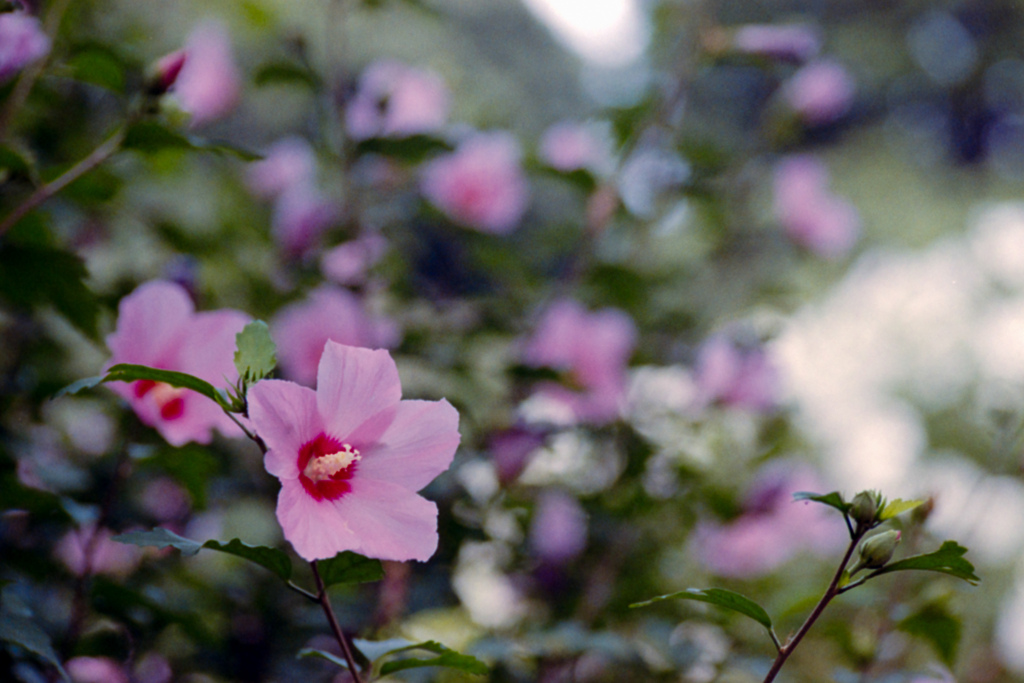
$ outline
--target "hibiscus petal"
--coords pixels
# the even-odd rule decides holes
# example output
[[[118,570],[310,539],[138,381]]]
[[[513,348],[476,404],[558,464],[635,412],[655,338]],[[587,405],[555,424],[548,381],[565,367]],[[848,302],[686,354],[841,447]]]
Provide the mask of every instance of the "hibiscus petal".
[[[116,332],[107,337],[107,344],[113,355],[111,363],[131,363],[149,365],[163,365],[176,356],[181,337],[194,309],[192,302],[183,288],[176,284],[164,281],[153,281],[142,285],[120,301]]]
[[[399,403],[393,420],[388,428],[371,448],[364,448],[359,466],[359,476],[381,481],[390,482],[414,491],[421,489],[449,466],[460,441],[458,412],[446,401],[416,401],[406,400]]]
[[[286,539],[291,543],[297,554],[309,561],[330,558],[343,551],[359,549],[359,540],[341,515],[337,506],[329,501],[315,501],[305,490],[297,479],[282,480],[282,488],[279,494],[276,514]]]
[[[329,434],[343,441],[349,437],[356,428],[378,413],[397,404],[401,398],[401,387],[396,365],[386,350],[373,350],[342,345],[328,340],[321,358],[318,375],[316,398],[320,415],[324,416],[325,426]]]
[[[247,314],[235,310],[223,309],[221,310],[199,313],[194,316],[189,327],[179,355],[181,366],[186,371],[219,387],[237,379],[237,370],[234,365],[234,354],[236,347],[236,337],[251,319]]]
[[[316,395],[312,390],[294,383],[281,380],[262,380],[249,389],[247,397],[250,419],[258,434],[268,448],[264,461],[267,472],[284,480],[298,477],[297,459],[300,447],[319,433],[323,429],[316,405]]]
[[[413,560],[426,561],[435,553],[438,544],[437,521],[437,508],[435,504],[396,484],[357,477],[352,480],[352,491],[334,503],[348,526],[359,539],[358,552],[366,556],[385,560],[404,561]]]

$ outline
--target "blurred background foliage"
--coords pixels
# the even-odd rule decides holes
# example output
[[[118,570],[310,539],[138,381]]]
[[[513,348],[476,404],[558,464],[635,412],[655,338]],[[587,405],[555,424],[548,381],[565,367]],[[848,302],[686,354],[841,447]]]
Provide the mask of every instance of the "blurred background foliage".
[[[232,681],[347,680],[328,662],[294,657],[301,647],[331,648],[321,615],[261,570],[227,556],[128,551],[90,529],[171,528],[190,538],[285,546],[273,514],[276,489],[252,444],[224,439],[174,449],[106,389],[50,400],[56,389],[102,370],[120,298],[158,277],[182,283],[204,311],[229,306],[268,321],[327,281],[320,257],[367,234],[384,236],[388,248],[365,276],[343,285],[402,331],[394,350],[407,398],[447,398],[460,411],[462,443],[454,465],[425,491],[441,507],[439,552],[429,563],[389,564],[384,582],[338,589],[333,595],[343,627],[363,638],[434,639],[488,662],[491,681],[760,681],[775,651],[759,627],[695,603],[667,602],[638,611],[628,604],[691,586],[733,588],[762,602],[783,634],[796,629],[825,587],[841,551],[843,527],[779,502],[798,486],[847,494],[879,486],[890,497],[930,499],[929,512],[904,521],[904,553],[925,551],[952,537],[969,546],[983,584],[970,588],[945,577],[899,575],[841,597],[786,667],[787,681],[1024,681],[1024,595],[1020,426],[1024,417],[1024,115],[1023,9],[1012,0],[771,2],[671,0],[635,2],[635,57],[575,51],[532,10],[513,0],[239,0],[235,2],[56,1],[30,4],[54,35],[50,56],[0,85],[0,219],[97,147],[146,102],[161,109],[130,125],[122,150],[21,219],[0,240],[0,575],[6,623],[27,617],[54,646],[52,657],[11,637],[0,652],[2,676],[32,682],[58,679],[50,658],[66,662],[77,680]],[[524,361],[523,349],[551,303],[564,298],[625,311],[638,328],[621,415],[607,422],[563,419],[535,391],[546,383],[580,381]],[[421,196],[425,165],[458,146],[471,129],[512,131],[521,146],[531,199],[516,228],[503,236],[465,227]],[[427,135],[357,140],[344,135],[344,117],[366,67],[384,57],[435,70],[452,91],[449,125]],[[167,97],[145,99],[155,60],[180,48],[198,21],[219,19],[230,35],[243,86],[239,104],[222,120],[195,128]],[[246,180],[251,165],[286,136],[300,136],[316,150],[317,185],[341,210],[312,245],[296,254],[281,246],[271,203],[254,197]],[[856,210],[856,243],[825,254],[788,233],[779,198],[779,165],[797,154],[821,166],[830,193]],[[735,353],[768,358],[774,380],[764,402],[712,391],[702,351],[712,339],[728,339]],[[545,130],[562,120],[593,122],[610,143],[607,164],[598,169],[556,171],[540,152]],[[791,94],[798,71],[817,59],[840,65],[853,87],[846,98],[824,86],[825,114]],[[801,27],[814,45],[776,55],[742,46],[737,31],[748,26]],[[77,529],[96,558],[85,570],[60,549]],[[394,675],[405,680],[484,680],[464,673],[423,669]]]

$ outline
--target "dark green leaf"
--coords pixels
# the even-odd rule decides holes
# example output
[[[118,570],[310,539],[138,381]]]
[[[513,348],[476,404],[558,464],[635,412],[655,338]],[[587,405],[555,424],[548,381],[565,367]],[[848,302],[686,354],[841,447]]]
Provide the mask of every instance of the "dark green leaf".
[[[932,645],[942,661],[948,666],[952,666],[956,656],[956,651],[960,641],[962,628],[960,621],[954,616],[941,604],[930,603],[923,608],[904,619],[897,624],[899,629],[912,635],[925,639]]]
[[[292,570],[291,560],[284,551],[264,546],[253,546],[242,542],[236,538],[225,544],[215,540],[206,541],[201,547],[212,549],[237,556],[264,567],[286,581],[290,579]]]
[[[172,547],[177,549],[187,556],[195,556],[204,545],[180,536],[164,528],[156,528],[150,531],[133,531],[112,537],[113,541],[145,547],[154,547],[159,548]]]
[[[383,568],[379,560],[367,558],[352,552],[343,552],[330,559],[317,561],[317,566],[325,586],[340,584],[362,583],[378,581],[384,578]]]
[[[176,387],[189,389],[201,394],[220,404],[222,403],[222,398],[213,386],[204,380],[185,373],[131,364],[118,364],[109,369],[103,382],[118,381],[131,382],[139,380],[150,380],[167,384]]]
[[[472,656],[459,653],[435,641],[427,641],[406,646],[390,651],[380,658],[386,657],[415,650],[422,650],[433,653],[439,656],[430,658],[403,658],[386,662],[380,665],[379,671],[381,676],[385,676],[395,672],[412,668],[441,666],[460,670],[477,675],[485,675],[489,673],[489,669],[484,663]]]
[[[0,297],[16,308],[33,310],[50,305],[89,337],[96,338],[98,333],[97,322],[100,307],[97,299],[85,284],[88,273],[82,260],[76,254],[36,245],[19,245],[8,242],[0,246]]]
[[[256,73],[254,79],[255,85],[260,86],[279,84],[299,84],[314,90],[319,87],[319,82],[315,74],[303,66],[288,62],[271,62],[260,67]]]
[[[954,541],[945,541],[939,550],[931,553],[912,556],[896,562],[891,563],[873,572],[871,576],[875,576],[895,571],[908,570],[923,570],[939,572],[960,578],[972,584],[980,583],[980,578],[974,574],[974,568],[972,564],[962,557],[968,550]]]
[[[9,611],[4,605],[4,609],[0,610],[0,639],[17,645],[37,655],[55,667],[66,682],[71,683],[71,679],[63,667],[60,659],[53,647],[49,636],[29,617]]]
[[[68,61],[68,66],[72,69],[73,79],[93,84],[114,92],[123,93],[125,86],[125,78],[123,66],[113,54],[104,49],[90,48],[74,54]]]
[[[240,557],[266,568],[286,581],[291,577],[291,560],[283,551],[263,546],[251,546],[235,538],[225,544],[212,539],[201,544],[197,542],[180,536],[162,528],[157,528],[150,531],[140,531],[130,532],[113,537],[115,541],[147,547],[175,547],[187,556],[196,555],[202,548],[211,549]]]
[[[432,154],[448,151],[452,148],[443,140],[425,135],[415,135],[404,138],[374,138],[361,142],[357,148],[357,154],[375,153],[412,163],[419,163]]]
[[[234,355],[234,362],[240,376],[247,383],[255,382],[269,375],[276,366],[276,347],[270,335],[268,326],[264,321],[256,320],[248,324],[236,337],[236,344],[237,348]]]
[[[671,599],[682,599],[699,601],[711,604],[740,613],[753,619],[768,629],[772,630],[772,624],[770,616],[759,604],[740,594],[729,590],[712,588],[704,590],[696,589],[690,589],[656,597],[646,601],[630,605],[631,608],[643,607],[661,601]]]
[[[32,164],[27,158],[17,151],[6,145],[0,145],[0,170],[5,170],[12,174],[27,177],[32,177]]]
[[[125,139],[122,145],[124,149],[131,149],[146,153],[152,153],[170,149],[178,149],[182,150],[195,148],[188,138],[153,121],[142,121],[131,126],[126,133]]]
[[[821,503],[832,507],[844,513],[848,512],[851,504],[844,501],[839,492],[833,492],[826,494],[820,494],[809,492],[798,492],[793,494],[794,500],[808,500]]]

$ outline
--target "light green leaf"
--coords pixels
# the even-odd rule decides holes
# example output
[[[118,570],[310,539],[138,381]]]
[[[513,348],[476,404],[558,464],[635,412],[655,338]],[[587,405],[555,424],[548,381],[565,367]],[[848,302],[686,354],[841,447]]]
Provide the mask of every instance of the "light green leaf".
[[[890,519],[915,508],[923,504],[923,500],[913,500],[905,501],[901,499],[895,499],[887,504],[882,510],[878,517],[879,521],[884,521]]]
[[[310,648],[302,648],[297,654],[297,658],[316,658],[323,659],[347,670],[348,666],[344,659],[326,651]]]
[[[887,573],[904,570],[923,570],[940,572],[962,579],[972,584],[980,583],[980,578],[974,574],[974,566],[962,557],[968,550],[954,541],[945,541],[939,550],[931,553],[912,556],[896,562],[891,563],[873,572],[870,576],[876,576]]]
[[[277,363],[276,354],[276,347],[270,335],[268,326],[265,322],[257,320],[247,324],[243,330],[236,335],[236,350],[234,356],[234,363],[241,379],[247,383],[253,383],[269,375],[274,369]]]
[[[180,536],[164,528],[156,528],[150,531],[132,531],[112,537],[113,541],[145,547],[154,547],[159,548],[172,547],[177,549],[187,556],[194,556],[202,549],[203,545],[195,541]]]
[[[759,604],[740,594],[729,590],[713,588],[704,590],[691,588],[683,591],[659,596],[643,602],[631,604],[631,608],[643,607],[660,601],[672,599],[684,599],[704,602],[737,612],[753,619],[771,631],[772,623],[770,616]]]
[[[378,581],[384,578],[383,566],[379,560],[367,558],[358,554],[346,551],[341,553],[330,559],[317,561],[317,566],[325,587],[338,584],[364,583]]]

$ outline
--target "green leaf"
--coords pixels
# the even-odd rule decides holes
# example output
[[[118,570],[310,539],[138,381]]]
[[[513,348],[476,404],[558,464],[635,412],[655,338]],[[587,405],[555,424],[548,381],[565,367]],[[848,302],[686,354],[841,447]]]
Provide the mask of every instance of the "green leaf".
[[[99,301],[84,283],[89,275],[83,261],[76,255],[69,252],[37,245],[22,245],[6,242],[0,248],[0,297],[13,307],[25,310],[33,310],[50,305],[85,334],[94,339],[98,336],[97,317],[100,311]]]
[[[344,659],[326,651],[310,648],[302,648],[297,654],[297,658],[318,658],[323,659],[345,669],[349,669]]]
[[[359,155],[370,153],[378,154],[411,163],[419,163],[432,154],[449,151],[451,148],[444,140],[421,134],[402,138],[373,138],[360,142],[356,150]]]
[[[729,590],[713,588],[704,590],[691,588],[683,591],[659,596],[643,602],[631,604],[631,608],[643,607],[661,601],[671,599],[684,599],[704,602],[740,613],[753,619],[771,631],[772,623],[770,616],[759,604],[740,594]]]
[[[291,560],[285,552],[281,550],[264,546],[253,546],[245,543],[236,538],[225,544],[215,540],[206,541],[201,547],[215,550],[240,557],[268,569],[285,581],[290,580],[292,569]]]
[[[374,669],[379,669],[380,676],[385,676],[398,671],[414,668],[437,666],[456,669],[477,675],[485,675],[489,673],[489,669],[484,663],[472,656],[463,654],[453,650],[435,641],[427,641],[406,645],[389,651],[377,658],[374,664]],[[439,656],[428,658],[407,657],[382,663],[380,660],[398,654],[414,651],[423,650]]]
[[[951,667],[954,662],[962,631],[962,626],[959,620],[954,616],[942,604],[930,603],[899,622],[897,626],[900,630],[928,641],[933,646],[943,663]]]
[[[191,138],[153,121],[142,121],[131,126],[126,133],[122,147],[150,154],[170,150],[187,150],[230,154],[247,161],[259,159],[260,155],[225,142],[205,141]]]
[[[71,680],[54,648],[48,635],[28,616],[9,610],[5,600],[4,608],[0,610],[0,639],[17,645],[37,655],[55,667],[65,681],[71,683]]]
[[[257,71],[254,78],[254,84],[259,87],[278,84],[299,84],[315,90],[319,87],[319,80],[309,69],[301,65],[288,62],[272,62],[262,65]]]
[[[923,500],[913,500],[905,501],[901,499],[897,499],[890,502],[883,508],[878,517],[878,521],[884,521],[890,519],[915,508],[923,504]]]
[[[286,581],[290,578],[292,568],[290,559],[284,551],[263,546],[253,546],[242,542],[237,538],[225,543],[215,540],[211,540],[201,543],[180,536],[164,528],[157,528],[150,531],[140,531],[130,532],[113,537],[114,541],[147,547],[175,547],[187,556],[194,556],[202,549],[210,549],[237,556],[264,567]]]
[[[78,52],[69,59],[67,65],[71,68],[74,79],[95,85],[117,93],[123,93],[125,86],[125,78],[123,65],[110,51],[93,47]]]
[[[276,354],[276,347],[270,335],[268,325],[259,319],[248,324],[236,337],[236,344],[237,348],[234,355],[234,363],[240,377],[247,383],[253,383],[269,375],[274,369],[277,363]]]
[[[8,146],[4,145],[0,145],[0,170],[5,170],[10,173],[25,177],[31,177],[33,168],[32,164],[23,154]]]
[[[921,570],[934,571],[960,578],[972,584],[980,583],[980,578],[974,574],[974,568],[972,564],[962,557],[968,550],[954,541],[945,541],[939,550],[931,553],[912,556],[896,562],[891,563],[873,572],[870,576],[875,576],[895,571],[908,570]]]
[[[93,388],[100,384],[104,381],[105,376],[102,375],[80,379],[70,384],[53,394],[52,399],[59,398],[63,396],[76,394],[83,390]]]
[[[166,529],[159,527],[149,531],[132,531],[112,537],[113,541],[145,547],[154,547],[159,548],[172,547],[177,549],[187,556],[195,556],[204,546],[195,541],[180,536]]]
[[[826,494],[820,494],[809,492],[797,492],[793,494],[794,500],[807,500],[821,503],[835,508],[844,514],[848,512],[851,504],[844,501],[841,494],[837,491]]]
[[[176,387],[189,389],[206,396],[220,405],[223,401],[222,397],[211,384],[197,377],[185,373],[131,364],[119,364],[111,367],[104,378],[103,382],[116,381],[132,382],[139,380],[150,380],[167,384]]]
[[[338,584],[364,583],[378,581],[384,578],[383,566],[379,560],[367,558],[356,553],[345,551],[330,559],[317,561],[317,566],[325,587]]]

